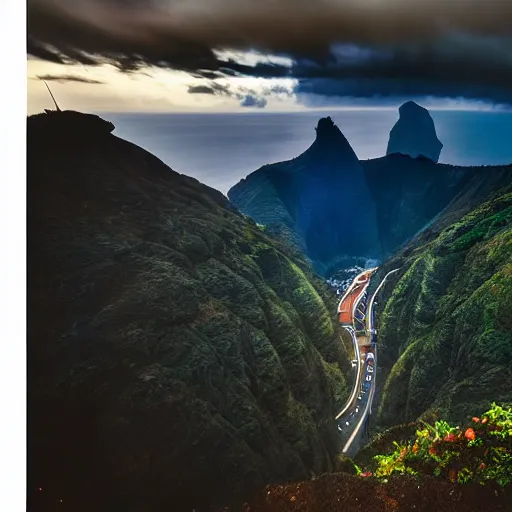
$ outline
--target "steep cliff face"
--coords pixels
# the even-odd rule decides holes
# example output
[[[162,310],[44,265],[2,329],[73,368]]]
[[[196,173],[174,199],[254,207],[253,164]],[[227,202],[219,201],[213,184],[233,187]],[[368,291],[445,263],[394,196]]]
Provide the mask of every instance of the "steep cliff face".
[[[389,257],[401,246],[436,216],[456,195],[464,185],[464,178],[469,171],[469,168],[434,163],[427,159],[415,159],[405,155],[393,154],[381,158],[363,161],[362,163],[376,207],[378,230],[384,257]]]
[[[412,101],[408,101],[399,107],[399,119],[393,127],[391,131],[386,154],[401,154],[410,156],[413,158],[423,157],[437,163],[443,146],[437,137],[434,123],[428,110]]]
[[[482,413],[493,402],[510,402],[512,396],[512,167],[500,169],[474,171],[458,194],[434,221],[381,269],[382,273],[399,266],[401,271],[393,276],[382,298],[385,308],[377,321],[379,336],[379,359],[386,377],[379,409],[378,421],[383,427],[414,420],[435,411],[450,421],[465,422],[469,414]]]
[[[439,216],[444,215],[444,221],[459,213],[461,208],[472,208],[502,182],[501,178],[511,166],[490,166],[470,167],[436,164],[426,159],[415,159],[404,155],[392,154],[381,158],[362,161],[369,187],[375,202],[379,237],[384,259],[390,257],[423,228],[433,222],[437,222]],[[452,201],[456,202],[445,211]],[[456,203],[459,208],[453,208]]]
[[[262,167],[230,189],[228,196],[235,206],[258,222],[265,225],[271,234],[280,233],[305,251],[319,272],[326,274],[333,268],[363,263],[369,258],[377,258],[381,255],[377,232],[375,207],[367,185],[363,169],[347,140],[329,117],[319,120],[315,141],[308,150],[295,159]]]
[[[335,321],[335,301],[304,260],[293,258],[287,248],[271,241],[256,224],[235,212],[222,194],[172,170],[148,152],[111,134],[113,126],[97,117],[70,112],[35,116],[28,119],[28,446],[29,490],[41,487],[45,493],[29,493],[29,505],[52,509],[61,498],[73,510],[177,510],[248,494],[268,483],[330,470],[338,447],[333,417],[347,397],[349,367],[346,349]]]
[[[385,259],[390,256],[437,215],[464,187],[471,168],[436,163],[443,145],[438,141],[434,123],[428,110],[412,102],[407,102],[399,108],[399,119],[391,131],[386,156],[361,162],[376,206],[379,237]]]

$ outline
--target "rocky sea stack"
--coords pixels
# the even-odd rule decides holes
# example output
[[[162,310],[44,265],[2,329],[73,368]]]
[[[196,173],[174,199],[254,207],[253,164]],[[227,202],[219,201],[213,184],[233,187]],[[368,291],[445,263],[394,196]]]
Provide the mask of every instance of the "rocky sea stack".
[[[437,137],[434,122],[428,110],[412,101],[408,101],[399,107],[399,119],[391,130],[386,154],[393,154],[397,153],[410,156],[413,158],[423,157],[437,163],[443,146]]]
[[[368,188],[363,168],[348,141],[331,119],[327,117],[320,119],[316,128],[316,138],[312,145],[302,154],[293,160],[267,165],[254,172],[229,190],[228,196],[235,206],[261,224],[273,235],[290,240],[309,257],[318,272],[326,274],[333,268],[358,264],[363,265],[368,258],[378,258],[380,254],[374,203]]]

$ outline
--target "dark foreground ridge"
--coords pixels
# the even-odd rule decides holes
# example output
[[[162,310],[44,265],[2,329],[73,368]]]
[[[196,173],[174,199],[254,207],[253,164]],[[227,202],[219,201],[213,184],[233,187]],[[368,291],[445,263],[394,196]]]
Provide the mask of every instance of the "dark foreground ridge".
[[[97,117],[73,112],[54,112],[28,118],[28,510],[125,511],[188,510],[209,504],[222,504],[244,498],[271,482],[282,482],[334,470],[338,445],[333,417],[348,395],[349,361],[334,315],[335,302],[323,283],[313,275],[306,262],[270,240],[255,223],[236,212],[221,193],[173,171],[148,152],[111,134],[114,125]]]

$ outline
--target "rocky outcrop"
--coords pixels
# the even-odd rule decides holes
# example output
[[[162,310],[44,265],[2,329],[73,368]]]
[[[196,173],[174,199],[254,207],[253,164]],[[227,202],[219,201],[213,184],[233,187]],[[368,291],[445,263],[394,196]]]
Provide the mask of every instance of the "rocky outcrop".
[[[228,196],[235,206],[258,222],[265,225],[269,233],[278,233],[305,251],[319,272],[329,274],[330,270],[340,266],[363,265],[368,258],[379,258],[381,252],[377,233],[375,207],[367,185],[363,169],[350,145],[337,126],[329,117],[320,120],[316,129],[316,138],[310,148],[293,160],[265,166],[251,174],[228,191]]]
[[[234,186],[228,193],[230,200],[244,213],[265,226],[266,232],[276,238],[284,239],[309,256],[318,271],[330,277],[335,271],[364,265],[368,258],[387,259],[434,219],[449,203],[460,195],[467,183],[477,175],[481,176],[480,187],[486,188],[500,172],[501,166],[477,167],[464,167],[438,163],[427,157],[415,158],[410,155],[393,152],[383,157],[359,162],[348,142],[329,117],[319,120],[316,140],[307,151],[295,159],[262,167]],[[435,136],[432,120],[425,109],[409,101],[401,107],[401,120],[406,119],[410,109],[423,112],[417,119],[427,119],[431,124]]]
[[[72,511],[102,510],[188,510],[249,495],[267,483],[300,478],[331,470],[338,444],[333,418],[348,396],[349,359],[334,316],[335,299],[302,258],[293,257],[285,244],[276,244],[253,222],[238,213],[221,193],[175,172],[151,154],[111,133],[114,126],[95,116],[61,112],[28,118],[28,510],[52,510],[62,502]]]
[[[408,101],[399,107],[399,119],[391,130],[386,155],[397,153],[410,156],[413,158],[424,157],[434,162],[438,162],[443,144],[438,140],[434,123],[428,110],[418,105],[412,101]]]

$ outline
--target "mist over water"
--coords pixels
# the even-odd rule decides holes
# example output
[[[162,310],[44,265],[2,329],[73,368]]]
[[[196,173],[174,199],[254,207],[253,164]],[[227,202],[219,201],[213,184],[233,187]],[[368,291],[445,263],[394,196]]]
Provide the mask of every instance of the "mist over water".
[[[385,154],[390,130],[398,118],[398,110],[342,110],[293,113],[182,114],[99,114],[116,124],[114,134],[130,141],[150,151],[176,171],[194,177],[226,194],[230,187],[250,173],[267,164],[294,158],[308,148],[315,138],[315,126],[320,117],[330,116],[345,135],[360,159],[376,158]],[[439,162],[461,165],[491,165],[512,163],[512,112],[452,111],[439,111],[431,110],[438,136],[444,145]]]

